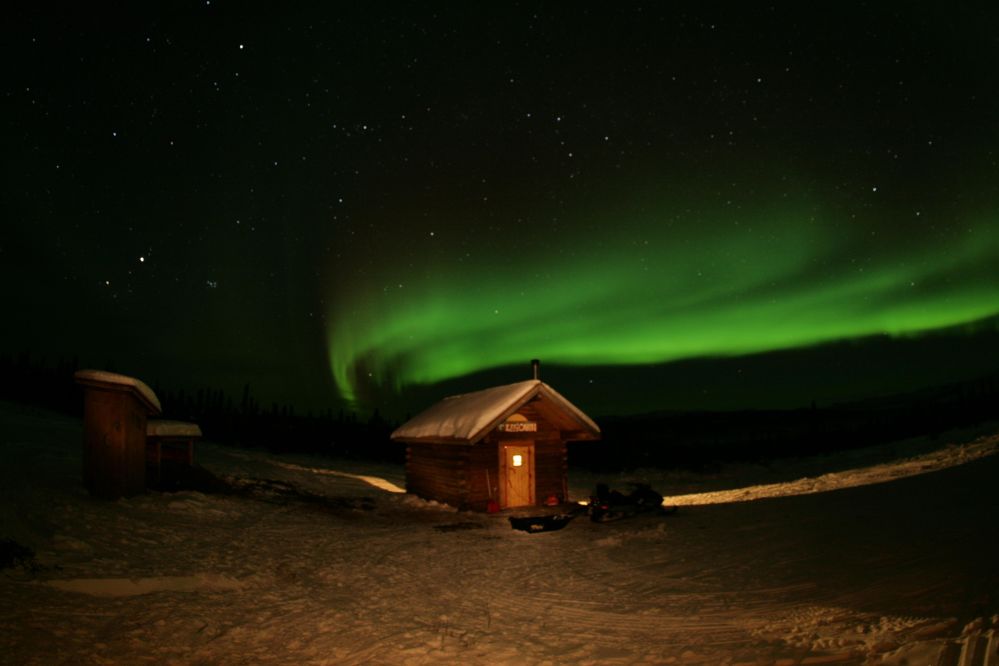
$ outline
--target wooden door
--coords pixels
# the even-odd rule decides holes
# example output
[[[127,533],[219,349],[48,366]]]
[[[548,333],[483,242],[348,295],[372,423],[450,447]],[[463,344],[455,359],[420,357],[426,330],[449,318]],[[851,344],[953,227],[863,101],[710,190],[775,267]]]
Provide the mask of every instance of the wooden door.
[[[530,441],[518,441],[500,444],[500,503],[502,508],[533,505],[535,501],[534,443]]]

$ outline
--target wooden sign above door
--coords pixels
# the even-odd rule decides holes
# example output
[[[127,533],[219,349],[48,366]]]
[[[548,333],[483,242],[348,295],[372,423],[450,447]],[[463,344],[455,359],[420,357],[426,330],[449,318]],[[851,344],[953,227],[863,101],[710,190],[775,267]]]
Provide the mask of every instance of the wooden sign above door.
[[[501,432],[515,432],[519,433],[524,432],[537,432],[537,422],[523,421],[511,421],[499,424],[498,429]]]

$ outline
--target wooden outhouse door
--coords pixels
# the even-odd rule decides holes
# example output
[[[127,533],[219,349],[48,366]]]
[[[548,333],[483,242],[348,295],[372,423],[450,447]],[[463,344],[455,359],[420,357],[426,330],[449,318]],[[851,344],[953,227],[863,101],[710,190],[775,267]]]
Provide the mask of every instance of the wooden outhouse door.
[[[534,477],[534,443],[530,441],[518,441],[500,444],[500,501],[502,508],[531,505],[535,504]]]

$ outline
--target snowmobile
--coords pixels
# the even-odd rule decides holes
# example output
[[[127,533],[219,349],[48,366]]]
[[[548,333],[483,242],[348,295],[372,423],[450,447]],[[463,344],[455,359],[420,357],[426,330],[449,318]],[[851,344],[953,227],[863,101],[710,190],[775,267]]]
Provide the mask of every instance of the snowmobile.
[[[627,495],[615,490],[610,490],[606,484],[598,484],[588,506],[588,512],[593,522],[608,522],[634,516],[643,513],[655,513],[661,515],[668,515],[676,512],[677,507],[663,507],[663,497],[646,483],[634,483],[632,492]]]
[[[667,508],[662,505],[663,497],[647,484],[635,483],[631,494],[625,495],[615,490],[610,490],[606,484],[598,484],[586,507],[578,506],[563,513],[534,516],[509,516],[510,525],[515,529],[531,533],[554,531],[564,528],[576,516],[587,513],[593,522],[608,522],[644,513],[662,515],[669,515],[677,511],[676,506]]]

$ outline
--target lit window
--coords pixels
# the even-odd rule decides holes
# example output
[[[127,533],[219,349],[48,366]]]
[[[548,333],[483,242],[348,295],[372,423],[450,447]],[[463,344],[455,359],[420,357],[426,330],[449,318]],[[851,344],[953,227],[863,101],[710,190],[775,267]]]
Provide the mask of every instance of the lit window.
[[[521,454],[516,454],[512,456],[512,466],[517,467],[522,466],[523,462]]]

